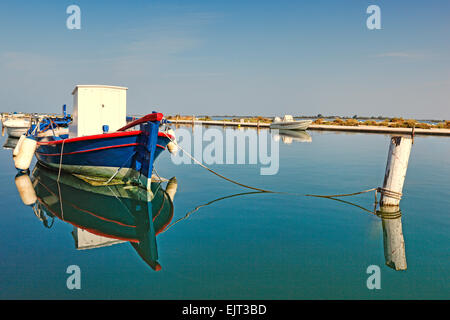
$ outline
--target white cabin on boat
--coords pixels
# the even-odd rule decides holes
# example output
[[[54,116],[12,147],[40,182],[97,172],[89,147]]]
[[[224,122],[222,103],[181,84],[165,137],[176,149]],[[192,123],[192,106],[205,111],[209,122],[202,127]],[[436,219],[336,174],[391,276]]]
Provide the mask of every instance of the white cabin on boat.
[[[126,125],[126,94],[128,88],[115,86],[101,85],[77,85],[72,93],[73,97],[73,111],[72,113],[73,121],[69,128],[69,137],[71,138],[90,135],[101,134],[104,132],[104,128],[108,128],[108,132],[113,132]]]

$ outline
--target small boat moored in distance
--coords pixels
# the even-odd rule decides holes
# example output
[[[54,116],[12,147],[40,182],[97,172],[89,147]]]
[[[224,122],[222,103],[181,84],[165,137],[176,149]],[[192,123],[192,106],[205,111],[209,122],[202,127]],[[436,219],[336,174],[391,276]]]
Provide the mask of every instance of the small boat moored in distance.
[[[62,134],[69,134],[68,126],[71,122],[71,115],[66,115],[66,105],[63,106],[63,116],[56,115],[34,114],[24,114],[20,113],[6,114],[2,114],[2,135],[5,129],[9,137],[18,138],[22,135],[34,130],[37,125],[41,135],[49,135],[49,130],[59,135]]]
[[[293,115],[285,115],[282,119],[278,117],[275,117],[274,121],[270,124],[270,128],[273,129],[278,129],[297,130],[306,130],[312,122],[312,120],[294,120],[292,116]]]
[[[2,124],[6,131],[9,137],[19,138],[21,135],[26,133],[31,126],[31,118],[19,117],[7,117],[6,119],[2,119]]]

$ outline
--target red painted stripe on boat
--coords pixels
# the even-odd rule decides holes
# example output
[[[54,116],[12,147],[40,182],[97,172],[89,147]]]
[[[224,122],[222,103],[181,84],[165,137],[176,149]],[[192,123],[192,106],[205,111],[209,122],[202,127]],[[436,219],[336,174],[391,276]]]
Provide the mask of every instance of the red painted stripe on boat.
[[[133,131],[117,132],[102,134],[86,136],[81,137],[71,138],[61,140],[49,141],[45,141],[37,142],[38,145],[55,145],[60,144],[64,141],[65,144],[73,142],[100,139],[120,137],[138,135],[142,133],[141,129],[136,131]],[[165,137],[173,140],[176,138],[175,137],[169,134],[162,132],[158,132],[158,136],[161,137]]]
[[[106,218],[84,209],[79,208],[79,207],[72,203],[66,200],[65,201],[66,203],[76,209],[94,216],[99,219],[114,223],[120,225],[127,227],[134,228],[136,228],[136,226],[126,224],[119,221]],[[59,197],[58,196],[53,192],[45,185],[40,181],[37,182],[42,186],[51,194],[55,197]],[[51,211],[50,207],[45,203],[44,203],[42,199],[38,198],[39,201]]]
[[[80,225],[72,221],[69,221],[62,218],[61,215],[54,211],[50,209],[51,208],[40,199],[37,200],[50,212],[61,220],[70,224],[76,227],[97,235],[102,236],[109,238],[137,243],[141,242],[137,239],[131,238],[127,238],[119,236],[108,234],[101,232],[96,229],[94,229],[88,228],[82,225]]]
[[[159,234],[165,230],[172,220],[173,216],[173,205],[171,209],[170,215],[166,223],[157,231],[156,230],[155,236]],[[164,199],[166,199],[165,197],[164,195]]]
[[[97,151],[102,150],[116,148],[124,147],[133,146],[139,145],[139,143],[129,143],[131,144],[126,144],[111,146],[101,147],[92,149],[76,151],[72,152],[63,153],[63,155],[77,154],[82,153]],[[46,154],[38,151],[35,152],[46,156],[59,156],[62,154],[58,153]]]
[[[150,113],[152,114],[148,114],[140,118],[129,123],[123,127],[117,130],[118,131],[123,131],[127,129],[142,123],[145,122],[151,121],[152,122],[157,121],[161,121],[163,117],[163,114],[161,113]]]
[[[175,140],[175,137],[170,134],[163,132],[158,132],[158,136],[166,137],[172,140]]]
[[[165,199],[163,195],[163,200],[161,206],[158,211],[156,215],[154,216],[156,217],[153,217],[152,221],[156,221],[154,220],[158,217],[162,210],[164,206],[165,200]]]
[[[137,227],[133,225],[129,225],[116,220],[109,219],[105,217],[100,216],[90,211],[80,208],[74,204],[68,202],[69,204],[70,205],[76,209],[89,214],[99,219],[117,224],[123,226],[132,228],[136,228]]]
[[[167,149],[163,146],[158,144],[155,146],[162,148],[163,149]]]
[[[74,142],[92,140],[104,139],[109,138],[122,137],[129,136],[138,135],[142,133],[142,131],[138,130],[139,131],[135,131],[117,132],[109,133],[94,135],[79,137],[65,139],[61,140],[49,141],[38,142],[38,145],[47,145],[60,144],[64,141],[65,144]]]

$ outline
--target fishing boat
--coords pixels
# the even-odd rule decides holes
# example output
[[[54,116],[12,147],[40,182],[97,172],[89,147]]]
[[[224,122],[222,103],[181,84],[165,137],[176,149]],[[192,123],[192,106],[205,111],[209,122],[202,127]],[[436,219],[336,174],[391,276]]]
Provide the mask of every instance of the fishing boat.
[[[56,172],[37,164],[32,173],[32,182],[36,196],[33,211],[46,227],[51,227],[55,218],[73,225],[72,235],[77,249],[89,249],[112,245],[124,242],[129,242],[144,262],[154,270],[158,271],[162,268],[158,261],[158,254],[156,236],[164,230],[172,220],[174,208],[173,201],[177,187],[176,178],[170,179],[164,189],[161,181],[153,182],[149,190],[121,185],[94,186],[70,174]]]
[[[108,183],[114,180],[118,180],[128,183],[140,185],[146,188],[150,187],[154,161],[175,137],[168,132],[159,132],[159,126],[163,117],[162,113],[152,113],[130,123],[115,132],[71,138],[65,138],[50,136],[38,139],[35,155],[38,161],[44,166],[84,177],[91,180]],[[126,130],[138,125],[138,130],[128,131]]]
[[[273,122],[270,124],[270,128],[273,129],[297,130],[306,130],[312,122],[312,120],[294,120],[292,116],[293,115],[285,115],[282,119],[278,117],[275,117]]]
[[[30,130],[22,144],[19,140],[15,162],[16,168],[23,171],[28,170],[34,153],[40,165],[53,169],[70,173],[95,182],[99,184],[107,184],[113,181],[137,185],[150,189],[154,161],[165,148],[173,149],[169,144],[174,143],[175,139],[173,131],[166,127],[165,131],[159,131],[160,125],[167,123],[162,114],[155,111],[131,122],[126,122],[126,115],[125,93],[127,88],[110,86],[82,85],[75,88],[74,93],[74,104],[73,121],[69,127],[69,134],[43,136],[38,129],[35,133]],[[110,128],[118,128],[111,132]]]

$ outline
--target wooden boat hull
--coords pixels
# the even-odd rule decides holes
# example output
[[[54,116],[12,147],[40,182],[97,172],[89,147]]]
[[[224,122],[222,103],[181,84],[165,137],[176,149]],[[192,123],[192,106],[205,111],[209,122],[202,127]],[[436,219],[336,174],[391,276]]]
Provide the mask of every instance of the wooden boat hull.
[[[159,121],[142,123],[140,130],[118,132],[66,139],[40,138],[35,155],[41,165],[74,174],[84,175],[95,179],[106,180],[111,178],[118,179],[134,184],[138,184],[146,188],[150,187],[150,180],[153,168],[153,162],[166,147],[172,137],[165,133],[159,132]]]

